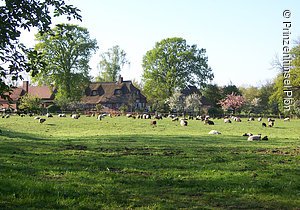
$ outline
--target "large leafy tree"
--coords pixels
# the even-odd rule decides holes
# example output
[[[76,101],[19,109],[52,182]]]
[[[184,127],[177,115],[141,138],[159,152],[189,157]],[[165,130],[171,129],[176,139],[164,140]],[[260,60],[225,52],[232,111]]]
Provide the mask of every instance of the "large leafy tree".
[[[214,84],[208,84],[203,90],[203,96],[205,96],[208,101],[212,106],[213,107],[220,108],[220,106],[219,101],[223,98],[221,89],[218,85]]]
[[[200,49],[195,45],[188,45],[184,39],[174,37],[176,38],[168,38],[156,43],[154,48],[148,51],[143,58],[143,62],[142,64],[144,72],[142,78],[144,85],[144,92],[151,103],[163,102],[168,98],[172,96],[176,89],[180,90],[189,85],[194,85],[198,87],[205,85],[209,80],[213,79],[213,74],[211,69],[207,63],[208,59],[205,54],[206,50],[202,48]]]
[[[98,81],[116,81],[119,75],[122,68],[125,64],[131,63],[127,60],[125,51],[121,49],[118,45],[111,47],[107,52],[102,53],[100,56],[100,68],[101,70],[100,75],[95,79]]]
[[[292,91],[292,95],[294,107],[291,107],[291,111],[293,111],[293,109],[298,109],[297,105],[299,100],[300,100],[300,43],[297,44],[290,52],[292,60],[291,61],[291,68],[287,71],[283,72],[283,65],[278,62],[277,69],[284,73],[279,73],[275,79],[274,82],[274,91],[272,95],[270,97],[270,104],[277,104],[277,109],[278,112],[282,112],[285,110],[283,102],[283,98],[287,97],[286,96],[284,92],[285,91]],[[290,86],[288,88],[284,87],[286,86]]]
[[[51,29],[50,28],[52,18],[51,14],[54,10],[54,16],[66,15],[69,20],[73,18],[81,20],[81,16],[79,14],[79,10],[71,5],[67,5],[64,0],[1,0],[0,13],[0,62],[1,60],[0,69],[0,96],[7,99],[10,97],[6,93],[11,91],[11,85],[6,82],[7,77],[13,81],[17,81],[18,79],[22,79],[21,72],[31,72],[34,76],[42,66],[40,62],[41,56],[35,51],[24,46],[20,41],[21,31],[26,30],[30,31],[33,28],[37,28],[41,34]]]
[[[82,95],[82,92],[90,80],[89,75],[90,68],[89,65],[90,56],[97,50],[97,41],[90,38],[89,33],[86,28],[80,27],[76,25],[62,24],[57,26],[49,32],[42,34],[37,34],[36,38],[39,42],[34,48],[43,55],[43,60],[47,65],[44,71],[42,71],[33,78],[34,80],[47,85],[54,85],[58,90],[57,99],[68,99],[71,101],[79,100]]]

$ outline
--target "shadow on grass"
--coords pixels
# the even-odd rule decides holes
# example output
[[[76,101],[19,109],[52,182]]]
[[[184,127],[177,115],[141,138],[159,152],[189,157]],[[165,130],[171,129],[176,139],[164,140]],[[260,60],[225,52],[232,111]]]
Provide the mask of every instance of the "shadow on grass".
[[[124,135],[86,136],[66,140],[59,138],[44,139],[37,136],[15,132],[11,133],[6,133],[1,134],[9,139],[0,140],[0,194],[1,198],[0,207],[5,209],[11,204],[15,208],[39,208],[43,206],[49,208],[114,208],[195,208],[199,207],[236,209],[240,208],[249,209],[259,208],[263,209],[278,208],[296,208],[298,204],[295,198],[299,181],[295,176],[300,172],[296,168],[299,161],[296,155],[284,153],[264,148],[278,148],[274,142],[248,142],[245,137],[235,136],[183,135],[179,136],[163,135]],[[18,138],[18,141],[10,142],[14,138]]]

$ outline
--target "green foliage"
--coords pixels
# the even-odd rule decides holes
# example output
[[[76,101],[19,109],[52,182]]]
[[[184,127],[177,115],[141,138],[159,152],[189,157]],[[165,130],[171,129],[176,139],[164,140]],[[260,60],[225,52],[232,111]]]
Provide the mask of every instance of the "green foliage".
[[[47,108],[47,113],[55,113],[59,111],[61,111],[61,107],[55,104],[51,104],[53,105],[49,105]]]
[[[104,108],[102,104],[97,104],[96,107],[97,112],[101,112],[103,109]]]
[[[213,107],[220,108],[220,106],[219,101],[224,98],[223,97],[221,90],[221,89],[218,85],[214,84],[208,84],[204,89],[202,95],[203,93],[203,95]]]
[[[283,70],[287,70],[282,67],[284,66],[279,66],[279,70],[281,71],[275,79],[274,82],[274,91],[271,96],[270,99],[270,103],[277,108],[277,113],[282,113],[285,111],[283,102],[283,98],[285,98],[286,97],[284,93],[285,90],[294,92],[292,97],[294,102],[300,100],[300,48],[300,44],[299,44],[293,48],[290,52],[291,58],[292,58],[291,63],[291,68],[287,71],[283,71]],[[297,107],[292,107],[293,110]]]
[[[235,85],[231,83],[232,84],[227,85],[222,88],[222,95],[224,99],[227,95],[233,94],[232,93],[236,95],[242,95],[242,94],[238,87]]]
[[[148,51],[143,58],[143,74],[144,92],[147,98],[150,103],[158,103],[162,104],[168,98],[172,96],[176,89],[182,89],[189,85],[194,85],[198,87],[203,86],[210,80],[213,79],[213,74],[211,69],[207,63],[207,57],[205,56],[206,50],[197,48],[197,45],[188,45],[184,39],[180,38],[168,38],[156,43],[154,48]]]
[[[64,111],[67,110],[70,105],[72,101],[70,99],[63,97],[59,97],[59,94],[61,93],[57,93],[55,99],[55,104],[60,107],[60,109]]]
[[[43,54],[43,60],[47,65],[47,67],[33,78],[33,81],[48,85],[54,85],[58,90],[56,97],[58,101],[60,98],[67,99],[71,101],[77,101],[81,98],[83,91],[90,81],[89,74],[90,69],[89,64],[90,57],[98,47],[95,39],[90,39],[89,33],[86,28],[68,24],[62,24],[56,26],[53,30],[43,34],[37,34],[36,38],[39,43],[34,47],[37,51]]]
[[[183,127],[169,119],[158,120],[156,127],[150,126],[149,120],[135,120],[124,117],[105,118],[99,122],[95,118],[82,116],[78,121],[69,117],[63,118],[54,117],[41,124],[29,117],[12,116],[7,119],[2,119],[0,141],[0,209],[7,209],[297,209],[300,205],[298,197],[300,181],[299,176],[299,119],[287,122],[277,119],[273,128],[262,128],[260,122],[255,121],[250,123],[244,118],[241,123],[224,124],[223,119],[216,120],[213,127],[205,125],[201,121],[189,120],[188,126]],[[240,136],[246,132],[258,133],[269,136],[269,141],[248,142],[246,137]],[[207,135],[212,128],[221,131],[222,135]]]
[[[125,51],[121,49],[118,45],[111,47],[107,52],[102,53],[100,56],[101,57],[100,64],[101,71],[99,76],[96,79],[96,81],[103,82],[107,81],[110,82],[117,81],[119,75],[122,67],[126,64],[130,64],[131,63],[127,60]]]
[[[45,66],[41,59],[42,55],[36,51],[25,47],[20,41],[21,31],[25,30],[29,31],[33,28],[37,28],[41,34],[49,31],[52,17],[50,12],[54,11],[54,16],[66,15],[68,19],[76,19],[81,20],[81,16],[78,14],[79,10],[71,5],[67,5],[64,0],[30,0],[32,1],[22,0],[14,1],[10,0],[1,1],[0,12],[0,25],[1,29],[0,40],[0,61],[6,65],[0,65],[0,96],[4,98],[8,98],[7,92],[9,92],[11,86],[5,82],[5,78],[9,78],[13,81],[17,81],[19,79],[23,79],[20,72],[30,72],[34,75]]]
[[[124,104],[120,106],[119,109],[123,114],[126,114],[124,113],[128,111],[128,106]]]
[[[25,95],[21,97],[20,102],[19,108],[28,112],[31,112],[36,113],[40,111],[41,107],[41,102],[40,98],[26,94]]]

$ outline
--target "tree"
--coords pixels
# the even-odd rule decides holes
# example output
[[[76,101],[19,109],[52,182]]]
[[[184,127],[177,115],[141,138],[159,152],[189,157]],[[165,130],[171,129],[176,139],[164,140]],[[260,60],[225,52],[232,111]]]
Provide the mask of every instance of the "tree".
[[[205,56],[206,50],[197,48],[197,45],[188,45],[184,39],[180,38],[168,38],[156,43],[154,48],[148,51],[143,58],[143,62],[142,64],[144,72],[142,78],[144,85],[144,92],[150,102],[154,103],[157,101],[162,104],[167,98],[172,96],[176,89],[180,90],[189,85],[194,85],[198,87],[203,86],[209,81],[213,79],[213,74],[211,69],[207,63],[207,57]]]
[[[189,95],[185,98],[185,100],[186,110],[190,112],[196,112],[200,113],[201,109],[202,102],[201,101],[201,95],[197,94],[198,93],[194,93]]]
[[[6,99],[10,98],[6,93],[11,91],[11,85],[6,82],[6,78],[10,77],[12,81],[17,81],[19,79],[23,79],[20,73],[23,72],[31,72],[32,76],[36,74],[40,68],[44,66],[40,61],[42,56],[35,51],[36,50],[29,49],[20,42],[21,30],[27,30],[29,31],[33,28],[37,28],[40,34],[46,32],[50,29],[51,20],[52,18],[50,14],[53,12],[54,16],[67,15],[68,21],[72,18],[80,20],[82,19],[78,12],[81,11],[71,5],[67,5],[64,0],[20,0],[16,1],[6,0],[4,6],[0,6],[0,62],[1,60],[0,69],[0,96]]]
[[[220,100],[220,102],[219,102],[222,107],[224,111],[233,111],[233,114],[235,114],[236,110],[242,107],[243,104],[244,106],[245,101],[244,97],[239,95],[236,95],[233,93],[229,95],[227,95],[225,99]]]
[[[32,112],[36,113],[37,112],[41,109],[40,98],[26,94],[25,95],[21,97],[20,102],[19,108],[22,110],[24,110],[28,112]]]
[[[39,43],[34,47],[37,51],[43,54],[43,60],[47,65],[44,71],[42,71],[33,78],[33,81],[48,85],[54,85],[58,90],[56,95],[56,99],[59,100],[59,98],[68,99],[71,101],[76,101],[80,99],[83,91],[90,80],[89,73],[90,69],[89,62],[91,55],[97,50],[97,41],[90,38],[89,33],[86,28],[80,27],[75,25],[61,24],[56,26],[53,30],[43,34],[37,34],[36,38]]]
[[[284,98],[289,98],[287,96],[287,92],[283,91],[292,91],[288,93],[288,94],[292,93],[291,97],[294,103],[291,104],[295,105],[290,107],[291,108],[290,113],[293,113],[296,108],[297,110],[297,101],[300,100],[300,42],[298,41],[297,45],[291,49],[289,58],[292,60],[285,61],[281,61],[277,58],[274,63],[273,66],[280,72],[277,76],[274,81],[274,89],[273,93],[270,97],[270,103],[277,106],[275,110],[277,113],[281,113],[285,110],[283,102]]]
[[[261,99],[259,97],[259,88],[251,86],[249,87],[240,87],[239,89],[243,96],[245,100],[245,106],[244,106],[243,110],[250,114],[251,113],[258,113],[261,111],[260,106]]]
[[[185,98],[183,94],[179,91],[175,91],[171,97],[166,100],[166,102],[172,110],[176,111],[177,112],[184,112],[185,110]]]
[[[261,87],[260,87],[259,91],[259,95],[258,96],[260,99],[260,105],[262,113],[266,114],[270,114],[273,113],[271,109],[272,105],[270,103],[270,96],[273,94],[274,90],[274,84],[271,82],[267,82],[266,84]]]
[[[129,64],[131,63],[127,60],[125,51],[121,49],[118,45],[116,45],[109,49],[108,50],[108,51],[101,54],[100,67],[101,71],[99,76],[96,79],[96,81],[107,81],[111,82],[112,81],[116,81],[119,76],[120,72],[122,68],[125,64]]]
[[[232,94],[232,93],[236,95],[242,95],[241,91],[240,91],[238,87],[237,89],[237,86],[232,84],[231,82],[229,85],[223,87],[222,89],[222,93],[223,97],[226,97],[228,95]]]
[[[209,84],[204,88],[203,92],[203,96],[205,96],[208,101],[212,106],[213,107],[220,108],[220,106],[219,101],[223,98],[222,95],[221,89],[215,84]]]

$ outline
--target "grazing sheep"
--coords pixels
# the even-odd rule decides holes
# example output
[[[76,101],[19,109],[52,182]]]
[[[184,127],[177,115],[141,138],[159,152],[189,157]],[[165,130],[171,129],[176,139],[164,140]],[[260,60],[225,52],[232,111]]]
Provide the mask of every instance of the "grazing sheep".
[[[274,122],[276,120],[269,118],[268,117],[268,122]]]
[[[58,117],[66,117],[66,115],[64,114],[58,114]]]
[[[98,118],[96,119],[101,121],[102,119],[102,115],[100,114],[96,117]]]
[[[47,112],[46,117],[51,118],[49,117],[53,117],[53,115],[49,113],[48,114]]]
[[[207,134],[210,134],[217,135],[222,133],[216,130],[212,130]]]
[[[262,117],[259,117],[258,120],[258,122],[261,122],[262,121]]]
[[[267,126],[266,123],[262,123],[262,127],[266,127]]]
[[[21,117],[25,117],[27,115],[23,114],[20,114]]]
[[[261,140],[261,135],[259,134],[257,135],[253,135],[248,137],[248,141],[257,141]]]
[[[241,118],[239,117],[234,117],[234,121],[238,122],[242,122]]]
[[[274,121],[270,121],[269,123],[268,121],[268,126],[271,127],[275,126],[274,125]]]
[[[150,125],[155,126],[157,125],[157,121],[156,120],[152,120],[150,123]]]
[[[264,136],[261,140],[268,140],[268,136]]]
[[[171,120],[174,121],[179,121],[179,118],[177,117],[175,117]]]
[[[156,115],[155,114],[154,119],[163,119],[162,115]]]
[[[42,123],[46,121],[46,119],[40,118],[39,121],[39,123]]]
[[[225,118],[224,121],[224,123],[232,123],[230,119]]]
[[[132,116],[133,115],[129,113],[125,115],[127,116],[125,117],[131,118]]]
[[[180,125],[183,126],[187,126],[188,122],[186,120],[182,119],[180,121]]]
[[[9,118],[11,116],[8,114],[4,115],[2,115],[2,118]]]
[[[213,125],[214,125],[214,122],[210,120],[206,120],[205,119],[204,124]]]
[[[290,121],[290,118],[288,117],[286,118],[284,118],[284,122]]]
[[[78,114],[72,114],[71,118],[72,117],[74,119],[79,119],[80,117],[80,115]]]
[[[196,116],[195,120],[202,120],[202,117],[198,115],[199,116]]]
[[[255,120],[254,117],[251,117],[247,120],[250,121],[254,121]]]
[[[143,114],[143,119],[151,119],[151,115],[149,114]]]
[[[253,134],[251,133],[246,133],[241,136],[253,136]]]
[[[40,118],[41,117],[37,116],[33,118],[36,120],[39,120]]]

